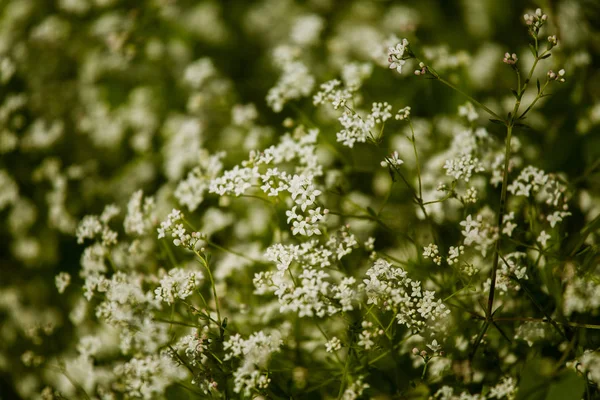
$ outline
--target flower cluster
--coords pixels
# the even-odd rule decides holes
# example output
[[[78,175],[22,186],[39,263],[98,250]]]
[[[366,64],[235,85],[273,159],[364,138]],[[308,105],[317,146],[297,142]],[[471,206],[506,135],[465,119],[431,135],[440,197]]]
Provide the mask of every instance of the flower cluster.
[[[472,246],[477,250],[485,257],[490,248],[494,245],[498,237],[498,229],[491,221],[491,216],[487,210],[483,210],[474,218],[469,214],[460,224],[463,228],[461,232],[464,237],[464,245],[468,247]]]
[[[456,159],[446,160],[443,168],[446,170],[446,174],[456,180],[463,180],[468,183],[470,179],[474,173],[481,172],[485,170],[477,158],[474,158],[470,155],[464,155]]]
[[[409,43],[407,39],[403,39],[401,43],[397,43],[394,47],[388,47],[388,60],[390,69],[396,69],[397,73],[402,73],[402,68],[406,62],[406,58],[409,58],[404,54],[408,51]]]
[[[577,2],[559,0],[554,11],[561,17],[551,25],[541,9],[525,15],[532,54],[504,53],[507,70],[501,70],[502,47],[515,46],[514,38],[495,34],[491,9],[465,2],[450,33],[433,5],[426,19],[420,6],[358,1],[345,8],[331,1],[266,0],[217,2],[151,1],[151,8],[110,0],[57,0],[52,7],[36,7],[35,0],[20,0],[0,5],[0,247],[7,272],[0,280],[0,372],[9,398],[169,399],[190,396],[215,398],[358,398],[427,397],[450,400],[550,397],[563,392],[587,400],[597,397],[600,360],[592,332],[600,309],[598,274],[598,169],[595,130],[600,124],[599,106],[588,78],[595,74],[598,49],[592,45],[595,32]],[[498,39],[460,49],[453,43],[431,43],[430,38],[469,37]],[[560,96],[549,97],[567,77],[557,57],[578,83],[560,87]],[[576,130],[576,136],[555,135]]]
[[[424,329],[427,323],[447,316],[450,312],[440,300],[435,300],[435,292],[422,289],[420,282],[412,280],[403,269],[394,267],[387,261],[379,258],[366,273],[367,277],[360,286],[367,296],[367,304],[374,304],[384,310],[393,311],[398,324],[406,325],[409,329],[418,330]]]
[[[508,53],[505,53],[503,60],[504,63],[510,65],[514,65],[517,63],[518,59],[517,55],[515,53],[511,53],[513,54],[506,52]]]
[[[244,339],[238,334],[231,337],[224,343],[224,348],[226,352],[225,360],[236,358],[240,358],[240,365],[234,372],[234,391],[237,393],[243,393],[244,396],[249,396],[253,389],[264,389],[268,387],[270,379],[264,370],[267,366],[267,363],[272,354],[278,351],[282,343],[281,337],[279,333],[275,332],[268,334],[262,331],[260,331],[251,335],[248,339]]]
[[[530,14],[524,14],[524,19],[529,28],[531,33],[536,35],[547,20],[547,15],[543,13],[541,9],[537,8],[534,13]]]
[[[198,271],[189,271],[179,268],[173,268],[161,278],[160,284],[161,285],[154,290],[156,300],[166,302],[168,305],[174,303],[176,299],[184,300],[193,294],[195,289],[200,285],[203,277],[202,273]]]
[[[309,96],[315,83],[315,78],[311,75],[307,66],[301,61],[298,58],[301,52],[301,48],[290,46],[282,46],[275,49],[273,57],[276,65],[281,71],[281,76],[275,86],[269,90],[266,99],[270,107],[276,112],[281,112],[285,104],[291,100]]]
[[[565,82],[564,74],[565,76],[565,70],[563,69],[561,69],[556,73],[551,70],[548,71],[547,75],[549,80],[553,80],[563,83]]]

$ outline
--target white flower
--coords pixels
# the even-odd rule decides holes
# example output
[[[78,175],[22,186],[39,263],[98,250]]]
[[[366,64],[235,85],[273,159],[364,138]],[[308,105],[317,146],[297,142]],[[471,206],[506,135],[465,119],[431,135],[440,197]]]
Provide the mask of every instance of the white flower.
[[[439,254],[439,250],[437,245],[432,243],[425,247],[424,249],[423,256],[426,258],[431,258],[435,264],[440,265],[441,265],[442,259],[442,258]]]
[[[421,282],[413,280],[407,277],[407,273],[403,269],[393,267],[392,264],[383,259],[378,259],[366,273],[367,278],[363,280],[361,287],[365,292],[367,297],[367,304],[375,304],[383,310],[395,310],[397,323],[404,325],[414,330],[420,330],[427,324],[440,319],[450,312],[440,300],[435,300],[435,292],[422,289]],[[368,343],[368,337],[364,337],[364,341]]]
[[[473,204],[477,202],[477,198],[478,192],[476,188],[474,187],[470,187],[465,193],[463,197],[464,202],[467,203],[473,203]]]
[[[294,22],[290,35],[291,41],[301,46],[306,46],[314,44],[318,41],[319,36],[324,27],[325,23],[324,19],[320,16],[316,14],[299,16]]]
[[[368,78],[371,74],[373,70],[373,64],[369,63],[350,62],[344,65],[341,74],[341,76],[345,86],[351,90],[354,91],[358,90],[362,85],[364,80]]]
[[[547,221],[550,222],[550,225],[553,229],[556,225],[556,224],[562,221],[564,217],[571,215],[571,213],[567,211],[556,211],[546,217]]]
[[[375,122],[376,124],[380,124],[386,121],[392,117],[391,111],[393,107],[386,102],[375,102],[372,104],[372,108],[370,116]]]
[[[427,347],[435,353],[439,351],[441,348],[441,344],[440,346],[435,338],[431,343],[426,345]]]
[[[154,199],[153,197],[147,197],[143,199],[143,190],[139,190],[133,194],[130,199],[127,206],[127,213],[124,222],[124,231],[129,234],[143,235],[149,231],[153,223]]]
[[[321,90],[313,96],[313,105],[319,105],[328,102],[332,105],[334,109],[345,106],[346,102],[352,98],[352,90],[345,88],[340,88],[341,84],[339,80],[335,79],[326,82],[320,85]]]
[[[388,60],[390,69],[396,69],[398,73],[402,73],[402,67],[406,62],[404,58],[404,54],[409,44],[408,39],[403,39],[402,42],[397,44],[393,47],[388,47]]]
[[[399,110],[398,111],[395,117],[396,120],[406,120],[410,118],[411,110],[411,109],[410,105]]]
[[[140,355],[132,358],[123,364],[119,364],[113,372],[122,379],[124,384],[123,388],[127,397],[136,398],[141,398],[149,400],[162,397],[166,388],[171,385],[173,381],[182,380],[187,376],[187,371],[183,368],[175,364],[166,353],[159,354],[153,354],[145,356]]]
[[[176,298],[184,300],[193,294],[194,290],[199,286],[203,277],[202,273],[198,271],[189,271],[179,268],[173,268],[161,279],[159,287],[155,289],[154,293],[157,300],[172,304]]]
[[[281,74],[279,79],[275,86],[270,89],[266,97],[267,103],[275,112],[281,112],[285,103],[292,100],[308,96],[314,88],[315,80],[308,68],[305,64],[297,59],[300,52],[300,48],[282,46],[275,49],[274,54],[275,63],[281,68]]]
[[[525,14],[524,19],[527,25],[537,33],[541,27],[547,19],[547,15],[544,14],[540,8],[537,8],[534,14]]]
[[[71,275],[65,272],[60,272],[55,278],[55,283],[59,293],[63,294],[65,290],[69,285],[71,281]]]
[[[503,62],[509,65],[513,65],[517,63],[518,59],[517,55],[514,53],[511,54],[507,52],[508,53],[505,53],[503,60]]]
[[[205,193],[209,188],[212,179],[217,178],[217,175],[222,172],[223,165],[221,161],[225,154],[224,152],[219,152],[213,155],[209,155],[207,151],[201,149],[200,164],[194,168],[188,173],[187,177],[179,182],[175,190],[174,195],[181,204],[187,207],[189,211],[195,211],[204,200]]]
[[[458,112],[459,116],[461,116],[466,117],[469,122],[472,122],[476,120],[479,116],[475,108],[471,102],[467,102],[463,105],[459,107]]]
[[[517,224],[513,222],[515,217],[514,212],[510,212],[509,214],[505,214],[503,220],[503,224],[502,233],[505,234],[510,237],[517,226]]]
[[[320,190],[316,189],[310,176],[299,175],[295,175],[290,179],[288,190],[290,193],[293,200],[301,207],[302,211],[306,211],[306,207],[313,205],[317,197],[321,194]]]
[[[464,250],[464,246],[460,246],[456,247],[454,246],[450,246],[447,261],[449,265],[452,265],[457,262],[459,257]]]
[[[381,161],[380,166],[385,167],[388,165],[396,167],[398,167],[404,163],[399,157],[398,151],[394,151],[389,157],[384,160],[386,161]]]
[[[551,70],[548,71],[547,76],[549,80],[553,80],[563,83],[565,82],[564,74],[565,76],[565,70],[563,69],[561,69],[557,72],[559,73],[556,73]]]
[[[341,349],[341,342],[338,338],[334,336],[325,344],[327,353],[328,352],[333,352]]]
[[[541,231],[540,235],[538,236],[537,241],[543,246],[541,247],[546,247],[547,241],[552,237],[544,231]]]
[[[507,398],[509,399],[514,398],[514,395],[517,389],[517,385],[513,378],[506,376],[502,378],[502,381],[493,387],[491,387],[488,396],[488,398],[492,399],[496,398],[497,399],[503,399]]]
[[[233,372],[234,382],[234,393],[242,393],[246,396],[250,396],[251,392],[257,389],[266,389],[270,381],[267,374],[264,370],[271,355],[279,350],[282,342],[280,333],[275,331],[268,335],[264,331],[259,331],[252,334],[248,339],[243,339],[238,333],[232,336],[222,344],[226,353],[224,360],[229,360],[235,358],[240,358],[240,366]]]
[[[446,170],[446,174],[452,177],[456,180],[461,179],[468,183],[473,173],[481,172],[485,170],[482,164],[480,163],[478,158],[473,158],[471,155],[465,154],[461,156],[450,160],[446,160],[443,168]]]
[[[202,58],[196,61],[195,61],[187,66],[184,72],[184,81],[191,87],[195,89],[201,88],[207,80],[215,75],[216,71],[212,61],[208,58]]]

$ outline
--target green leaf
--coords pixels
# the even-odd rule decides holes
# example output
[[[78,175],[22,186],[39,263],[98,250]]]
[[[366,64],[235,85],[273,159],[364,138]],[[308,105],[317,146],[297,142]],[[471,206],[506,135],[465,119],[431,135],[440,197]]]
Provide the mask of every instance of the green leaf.
[[[525,124],[521,123],[516,123],[515,122],[514,127],[518,127],[524,130],[531,130],[531,127]]]
[[[539,358],[532,358],[526,362],[522,369],[519,386],[519,390],[517,391],[516,400],[545,400],[548,390],[549,378],[548,374],[552,369],[552,364],[547,360]]]
[[[519,100],[519,96],[516,90],[512,89],[511,88],[511,92],[517,100]]]
[[[539,58],[541,59],[545,59],[550,57],[551,55],[551,53],[549,53],[541,57]]]
[[[542,271],[541,276],[547,288],[550,295],[554,300],[556,304],[562,304],[562,289],[560,279],[555,275],[555,270],[560,270],[564,267],[562,264],[555,262],[549,262],[543,267]]]
[[[538,94],[540,93],[541,89],[539,78],[537,80],[537,88]]]
[[[578,375],[575,371],[569,370],[559,375],[558,380],[554,381],[549,387],[545,400],[580,400],[582,397],[585,390],[585,382],[583,378]]]
[[[377,214],[373,208],[369,207],[366,208],[368,213],[372,216],[377,217]]]
[[[496,119],[489,119],[490,121],[491,122],[495,124],[504,125],[504,121],[503,121]]]
[[[600,215],[599,215],[583,227],[580,232],[575,234],[571,236],[565,247],[565,252],[571,256],[575,255],[583,245],[590,234],[596,230],[600,229]]]

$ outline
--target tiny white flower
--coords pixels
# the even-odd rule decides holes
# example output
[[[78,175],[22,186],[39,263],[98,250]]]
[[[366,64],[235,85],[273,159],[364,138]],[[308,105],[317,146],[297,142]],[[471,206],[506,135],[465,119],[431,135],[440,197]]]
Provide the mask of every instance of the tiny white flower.
[[[537,241],[543,246],[541,247],[546,247],[547,241],[552,237],[544,231],[541,231],[540,235],[538,236]]]

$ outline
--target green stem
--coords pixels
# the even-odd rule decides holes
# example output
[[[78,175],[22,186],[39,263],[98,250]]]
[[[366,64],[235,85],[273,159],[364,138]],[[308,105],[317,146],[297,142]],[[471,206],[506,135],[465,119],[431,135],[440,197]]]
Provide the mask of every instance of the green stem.
[[[342,399],[342,398],[344,391],[345,383],[347,376],[348,371],[351,357],[351,348],[349,348],[348,351],[344,368],[342,380],[341,379],[338,395],[338,400]]]
[[[428,366],[428,362],[425,362],[425,363],[421,377],[421,380],[424,381],[426,373]]]
[[[448,192],[444,197],[439,199],[426,202],[423,203],[423,205],[427,205],[432,204],[443,202],[448,199],[454,196],[455,195],[454,190],[456,186],[456,181],[453,181],[452,186],[448,191]]]
[[[481,329],[475,341],[474,346],[472,350],[470,355],[470,359],[474,359],[473,358],[476,353],[477,349],[483,338],[489,326],[489,322],[487,321],[486,320],[483,324]]]
[[[422,193],[422,188],[421,173],[419,159],[417,150],[416,146],[415,137],[413,126],[411,121],[409,118],[409,126],[411,130],[411,143],[412,143],[415,156],[418,180],[419,192],[419,197],[422,203],[423,198]]]
[[[234,250],[221,246],[207,239],[205,239],[207,244],[217,249],[237,256],[245,259],[254,263],[260,264],[263,262],[262,261],[254,259]]]
[[[197,326],[192,324],[180,321],[170,320],[163,319],[159,318],[154,318],[153,320],[154,322],[158,322],[167,323],[171,325],[176,325],[189,327],[193,328],[197,328]]]
[[[326,340],[329,341],[329,339],[327,335],[321,327],[317,321],[315,321],[315,325],[316,325],[318,329]],[[344,364],[335,350],[332,352],[337,360],[340,364]]]
[[[488,113],[488,114],[501,121],[505,120],[497,114],[486,106],[476,100],[471,96],[459,89],[455,86],[449,82],[442,78],[436,73],[432,73],[434,77],[442,83],[468,98],[468,100],[474,104]]]
[[[501,192],[500,205],[498,217],[498,222],[497,226],[498,230],[498,237],[495,244],[494,257],[492,267],[491,276],[490,291],[488,301],[488,319],[492,316],[496,282],[497,271],[499,262],[501,239],[501,234],[506,204],[508,180],[508,172],[510,157],[512,130],[512,123],[508,123],[507,132],[503,178]]]
[[[207,262],[204,258],[198,251],[194,250],[194,251],[201,261],[207,271],[210,281],[214,299],[215,301],[215,306],[217,314],[217,318],[219,323],[219,328],[221,339],[222,341],[224,337],[224,330],[222,326],[223,320],[222,322],[220,310],[219,301],[217,294],[215,283],[212,273],[209,266]]]
[[[547,80],[543,87],[540,90],[536,97],[533,101],[527,108],[518,118],[518,119],[522,119],[534,106],[541,97],[543,97],[543,95],[544,91],[549,83],[549,81]]]

